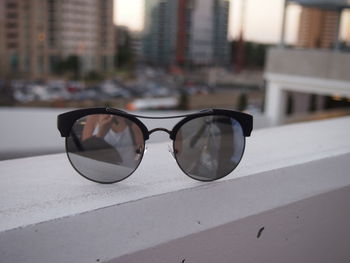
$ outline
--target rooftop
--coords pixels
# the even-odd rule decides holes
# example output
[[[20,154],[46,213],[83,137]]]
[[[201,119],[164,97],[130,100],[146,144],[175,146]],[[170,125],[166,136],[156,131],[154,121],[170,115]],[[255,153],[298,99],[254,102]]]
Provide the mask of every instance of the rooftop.
[[[349,8],[350,6],[350,1],[348,0],[287,0],[290,2],[298,3],[298,4],[306,6],[322,8],[332,8],[330,9],[339,8]]]

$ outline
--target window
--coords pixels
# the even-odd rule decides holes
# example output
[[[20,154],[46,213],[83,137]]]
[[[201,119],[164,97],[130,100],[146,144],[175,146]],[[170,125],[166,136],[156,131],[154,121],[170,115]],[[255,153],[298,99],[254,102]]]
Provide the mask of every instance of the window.
[[[10,57],[10,67],[12,72],[17,72],[18,70],[18,57],[16,53],[13,53]]]
[[[16,43],[11,42],[7,44],[7,48],[10,49],[15,49],[19,46],[16,45],[18,44]]]
[[[12,3],[10,2],[6,4],[6,8],[9,9],[13,9],[17,8],[17,3]]]
[[[16,19],[18,17],[17,13],[7,13],[6,18],[9,19]]]
[[[17,33],[8,33],[7,36],[8,39],[17,39],[18,35]]]
[[[17,23],[7,23],[6,26],[7,29],[10,29],[17,28]]]

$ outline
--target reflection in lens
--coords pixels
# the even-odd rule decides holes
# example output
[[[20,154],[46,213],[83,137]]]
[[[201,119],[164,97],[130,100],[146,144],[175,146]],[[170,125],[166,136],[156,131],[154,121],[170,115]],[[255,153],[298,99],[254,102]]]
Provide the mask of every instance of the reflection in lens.
[[[225,116],[219,116],[213,115],[211,116],[198,117],[187,122],[178,130],[174,142],[175,156],[178,163],[182,170],[191,177],[198,180],[207,181],[215,180],[223,177],[229,174],[239,163],[244,151],[245,143],[245,139],[242,128],[239,122],[232,118]]]
[[[144,142],[143,135],[139,127],[131,121],[123,117],[114,115],[102,114],[97,114],[84,117],[76,121],[73,126],[69,137],[67,137],[66,146],[69,158],[74,168],[85,177],[94,181],[105,183],[110,183],[122,180],[129,176],[137,167],[142,159],[144,148]]]

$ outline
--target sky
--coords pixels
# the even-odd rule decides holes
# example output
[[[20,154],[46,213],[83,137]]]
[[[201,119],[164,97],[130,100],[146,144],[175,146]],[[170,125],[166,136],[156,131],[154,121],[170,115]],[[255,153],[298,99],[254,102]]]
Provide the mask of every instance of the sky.
[[[237,38],[240,26],[241,10],[242,1],[245,1],[246,5],[245,17],[244,21],[245,25],[245,39],[248,40],[269,43],[275,43],[279,41],[280,37],[283,6],[284,0],[234,0],[230,0],[229,29],[229,38],[232,39]],[[114,0],[115,6],[114,4],[115,23],[119,25],[125,25],[134,30],[142,30],[143,26],[143,16],[144,0]],[[298,19],[300,12],[300,8],[295,5],[290,5],[287,10],[286,39],[286,43],[294,43],[297,37]]]

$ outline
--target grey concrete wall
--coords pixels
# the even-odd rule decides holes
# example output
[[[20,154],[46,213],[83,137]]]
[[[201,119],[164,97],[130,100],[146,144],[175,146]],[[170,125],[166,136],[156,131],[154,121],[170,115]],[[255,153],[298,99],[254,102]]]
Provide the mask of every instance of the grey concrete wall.
[[[305,77],[337,80],[344,81],[350,81],[350,76],[349,72],[350,66],[350,53],[341,52],[337,52],[330,50],[310,50],[274,48],[271,48],[268,53],[265,71],[267,73],[274,73],[299,76]]]

